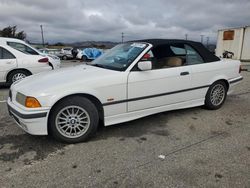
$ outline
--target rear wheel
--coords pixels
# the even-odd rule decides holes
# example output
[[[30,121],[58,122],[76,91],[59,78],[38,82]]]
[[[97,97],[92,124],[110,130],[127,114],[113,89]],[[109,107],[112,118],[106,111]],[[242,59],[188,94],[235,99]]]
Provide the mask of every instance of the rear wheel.
[[[63,56],[62,58],[63,60],[67,60],[68,59],[67,56]]]
[[[205,106],[207,109],[214,110],[219,109],[223,104],[226,98],[227,94],[227,87],[224,81],[218,81],[216,82],[210,86],[208,91],[206,95],[205,102]]]
[[[49,131],[57,140],[69,143],[75,143],[85,141],[89,139],[96,131],[98,126],[99,121],[99,117],[98,112],[94,104],[88,99],[83,97],[76,96],[74,97],[67,98],[55,106],[52,110],[49,120]]]
[[[24,78],[30,75],[31,74],[27,71],[23,70],[16,70],[12,72],[8,75],[7,82],[9,84],[11,84]]]

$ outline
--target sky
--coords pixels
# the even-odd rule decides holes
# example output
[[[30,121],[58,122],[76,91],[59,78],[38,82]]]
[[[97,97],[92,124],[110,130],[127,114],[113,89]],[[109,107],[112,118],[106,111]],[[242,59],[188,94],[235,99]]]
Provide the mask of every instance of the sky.
[[[250,24],[250,0],[0,0],[0,29],[9,26],[17,25],[19,31],[24,30],[27,35],[27,39],[32,42],[41,42],[41,34],[40,25],[43,25],[45,42],[62,42],[97,41],[106,41],[121,42],[121,33],[124,33],[124,41],[138,39],[155,38],[184,39],[186,33],[189,40],[201,41],[201,35],[204,35],[204,44],[209,36],[209,42],[216,42],[217,34],[218,29],[244,26]]]

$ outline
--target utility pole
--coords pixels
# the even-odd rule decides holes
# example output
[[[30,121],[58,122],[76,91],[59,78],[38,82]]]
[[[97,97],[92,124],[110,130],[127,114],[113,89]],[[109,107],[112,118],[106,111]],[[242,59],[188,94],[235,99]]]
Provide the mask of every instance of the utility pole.
[[[201,42],[203,45],[203,41],[204,35],[200,35],[201,37]]]
[[[42,40],[43,47],[45,47],[44,40],[43,30],[43,26],[41,24],[40,26],[41,30]]]
[[[208,49],[209,44],[209,37],[207,37],[207,42],[206,40],[207,44],[206,43]]]
[[[185,39],[188,40],[188,34],[185,34]]]
[[[124,42],[124,33],[122,31],[121,35],[122,43]]]

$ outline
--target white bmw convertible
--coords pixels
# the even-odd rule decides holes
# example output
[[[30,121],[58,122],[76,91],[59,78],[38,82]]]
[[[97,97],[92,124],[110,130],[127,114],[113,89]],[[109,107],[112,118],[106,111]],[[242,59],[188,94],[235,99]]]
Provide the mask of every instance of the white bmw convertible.
[[[233,90],[234,86],[243,79],[240,73],[240,62],[233,60],[226,60],[220,59],[212,54],[201,44],[196,42],[177,40],[153,39],[129,42],[118,45],[88,65],[84,65],[31,76],[12,85],[8,100],[8,106],[9,112],[19,126],[28,133],[35,135],[44,135],[51,134],[57,139],[64,142],[73,143],[84,141],[90,138],[97,129],[98,125],[102,122],[107,126],[132,120],[160,112],[191,107],[204,105],[209,109],[219,109],[223,104],[227,95]]]

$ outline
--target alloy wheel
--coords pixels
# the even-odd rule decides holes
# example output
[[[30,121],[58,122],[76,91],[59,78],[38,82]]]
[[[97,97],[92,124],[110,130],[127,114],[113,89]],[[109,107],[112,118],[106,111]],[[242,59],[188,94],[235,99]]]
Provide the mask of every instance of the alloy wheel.
[[[87,131],[90,125],[90,117],[87,111],[81,107],[77,106],[70,106],[63,108],[57,115],[55,121],[57,130],[64,136],[68,138],[77,138],[85,134]]]
[[[13,83],[22,79],[26,77],[27,76],[23,73],[16,73],[12,78],[12,83]]]
[[[215,106],[219,106],[224,100],[226,91],[225,90],[224,86],[220,84],[216,84],[216,86],[215,84],[211,91],[210,100],[211,98],[211,103]]]

